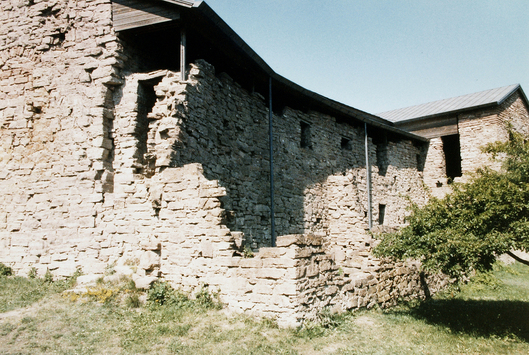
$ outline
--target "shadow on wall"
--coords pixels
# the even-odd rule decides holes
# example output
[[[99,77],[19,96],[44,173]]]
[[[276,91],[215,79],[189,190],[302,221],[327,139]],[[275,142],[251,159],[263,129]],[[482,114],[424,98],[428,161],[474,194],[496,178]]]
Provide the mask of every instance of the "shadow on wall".
[[[225,73],[215,75],[215,69],[208,63],[199,60],[191,68],[188,82],[180,83],[178,74],[165,71],[154,82],[152,76],[138,84],[137,129],[132,132],[136,140],[135,164],[148,176],[167,167],[180,167],[192,163],[200,163],[208,180],[216,180],[227,189],[227,196],[220,198],[225,211],[224,222],[231,230],[244,232],[246,240],[254,248],[270,245],[270,191],[269,132],[268,111],[265,100],[259,93],[246,91]],[[276,235],[312,233],[328,236],[330,225],[343,218],[342,230],[365,230],[367,226],[367,190],[363,125],[352,125],[315,111],[304,112],[285,107],[280,115],[274,113],[274,166]],[[404,215],[404,194],[423,194],[421,178],[417,171],[418,158],[425,150],[410,143],[383,135],[383,138],[369,139],[369,158],[373,174],[372,185],[373,193],[380,201],[371,203],[377,215],[379,204],[384,206],[383,219],[375,215],[375,220],[396,221],[399,215]],[[384,132],[368,131],[369,135],[379,136]],[[341,195],[338,205],[334,195]]]

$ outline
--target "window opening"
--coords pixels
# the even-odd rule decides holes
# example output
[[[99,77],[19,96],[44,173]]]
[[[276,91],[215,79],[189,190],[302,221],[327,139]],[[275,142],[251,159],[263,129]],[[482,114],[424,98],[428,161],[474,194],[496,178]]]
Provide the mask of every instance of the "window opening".
[[[161,77],[154,80],[144,81],[139,81],[138,90],[138,103],[137,120],[134,135],[137,140],[137,151],[136,158],[139,166],[136,167],[138,171],[137,173],[147,172],[145,169],[149,170],[149,165],[155,164],[148,159],[148,141],[149,123],[150,121],[147,116],[152,110],[156,102],[156,96],[154,87],[161,79]]]
[[[379,225],[383,225],[384,223],[385,215],[386,205],[383,204],[379,204],[379,212],[378,223]]]
[[[351,151],[352,149],[352,143],[350,139],[343,137],[341,139],[341,149]]]
[[[306,148],[310,149],[312,148],[311,135],[311,129],[310,124],[304,122],[300,122],[301,134],[300,147],[302,148]]]
[[[387,142],[383,142],[385,143],[380,143],[376,145],[376,152],[377,164],[379,171],[379,175],[384,176],[386,175],[389,163],[388,152],[388,147]]]
[[[416,154],[416,158],[417,170],[420,172],[424,171],[425,160],[421,154]]]
[[[449,183],[453,181],[454,178],[462,176],[461,156],[460,147],[460,139],[459,134],[454,134],[456,135],[452,135],[441,137],[443,145],[443,150],[445,157],[446,173]]]

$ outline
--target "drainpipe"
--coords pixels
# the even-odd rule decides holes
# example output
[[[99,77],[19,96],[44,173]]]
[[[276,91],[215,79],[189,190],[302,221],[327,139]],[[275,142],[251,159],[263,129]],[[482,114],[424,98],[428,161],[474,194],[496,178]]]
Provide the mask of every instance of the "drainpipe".
[[[365,143],[365,151],[366,173],[367,196],[368,220],[368,226],[371,231],[372,228],[372,217],[371,194],[371,172],[369,160],[368,142],[367,123],[364,123]]]
[[[270,170],[270,207],[271,229],[271,246],[274,247],[276,246],[275,221],[274,195],[274,177],[273,154],[273,123],[272,100],[272,79],[273,78],[269,77],[269,148]]]
[[[185,74],[186,66],[186,33],[184,28],[181,29],[180,50],[180,67],[181,81],[185,81],[186,79],[186,72]]]

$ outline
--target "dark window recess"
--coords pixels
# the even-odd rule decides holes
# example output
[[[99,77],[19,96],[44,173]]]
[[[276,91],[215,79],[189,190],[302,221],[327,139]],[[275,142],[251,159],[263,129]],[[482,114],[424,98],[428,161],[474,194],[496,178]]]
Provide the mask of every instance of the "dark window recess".
[[[134,134],[138,142],[137,147],[137,152],[136,157],[137,161],[141,166],[140,170],[145,168],[146,165],[149,165],[149,162],[145,161],[145,157],[148,150],[147,144],[149,127],[149,120],[147,116],[152,110],[156,102],[156,96],[154,86],[159,82],[161,78],[156,81],[140,81],[138,87],[138,107],[137,120]]]
[[[424,171],[425,161],[425,157],[421,154],[416,154],[417,170],[421,172]]]
[[[300,122],[301,132],[300,148],[307,148],[311,149],[312,148],[311,135],[311,129],[310,124],[304,122]]]
[[[384,223],[385,215],[386,205],[383,204],[379,204],[379,212],[378,223],[379,225],[383,225]]]
[[[445,156],[446,170],[446,175],[450,183],[455,177],[461,177],[462,175],[460,145],[459,134],[454,134],[456,135],[452,135],[441,137],[443,145],[443,151]]]
[[[351,151],[352,149],[352,143],[350,139],[343,137],[341,139],[341,147],[344,151],[345,150]]]
[[[388,151],[388,147],[387,143],[380,143],[376,145],[376,152],[377,164],[379,171],[379,175],[384,176],[386,175],[389,164]]]

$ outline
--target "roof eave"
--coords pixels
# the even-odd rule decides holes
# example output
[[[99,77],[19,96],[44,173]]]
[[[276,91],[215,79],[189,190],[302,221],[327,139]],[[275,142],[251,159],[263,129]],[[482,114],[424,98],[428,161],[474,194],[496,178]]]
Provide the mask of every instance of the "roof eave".
[[[299,93],[328,107],[367,124],[387,130],[414,140],[425,142],[427,139],[403,130],[393,125],[393,123],[380,117],[370,114],[338,102],[306,89],[284,77],[276,73],[238,34],[221,18],[215,12],[206,2],[200,1],[193,6],[198,9],[201,13],[208,18],[236,44],[248,57],[252,59],[259,68],[274,81],[278,82]]]
[[[423,116],[411,118],[411,119],[396,121],[393,122],[395,126],[401,126],[418,121],[450,115],[458,114],[480,109],[499,106],[505,102],[509,98],[517,91],[519,90],[522,99],[529,108],[529,102],[520,84],[516,84],[516,86],[499,100],[497,101],[465,108],[449,111]]]

